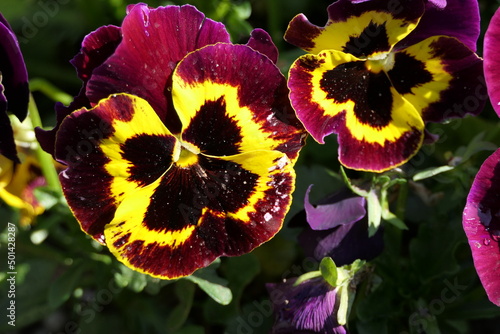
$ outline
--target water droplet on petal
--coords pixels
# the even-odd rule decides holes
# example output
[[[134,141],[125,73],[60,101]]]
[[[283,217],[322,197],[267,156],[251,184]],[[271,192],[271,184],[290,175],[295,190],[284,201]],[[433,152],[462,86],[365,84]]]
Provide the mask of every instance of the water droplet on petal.
[[[487,246],[490,244],[491,240],[492,239],[486,238],[483,239],[483,243],[486,247]]]

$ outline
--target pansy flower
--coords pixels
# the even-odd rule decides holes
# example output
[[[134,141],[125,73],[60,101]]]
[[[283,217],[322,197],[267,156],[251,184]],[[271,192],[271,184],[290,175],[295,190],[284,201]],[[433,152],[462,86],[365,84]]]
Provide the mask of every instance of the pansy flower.
[[[248,252],[274,236],[281,228],[284,216],[289,209],[295,176],[292,168],[306,135],[288,102],[286,81],[276,65],[277,51],[268,34],[260,29],[254,30],[246,46],[231,44],[225,26],[207,18],[193,6],[168,6],[154,9],[142,4],[130,6],[121,27],[108,26],[100,28],[85,38],[81,53],[72,60],[84,84],[80,93],[69,107],[57,106],[58,123],[52,131],[38,130],[38,139],[46,150],[67,167],[60,175],[64,194],[72,211],[86,233],[107,246],[118,259],[131,268],[161,278],[174,278],[188,275],[212,262],[219,256],[237,256]]]
[[[293,62],[289,74],[290,99],[298,117],[316,141],[324,144],[324,137],[334,133],[338,135],[340,163],[352,169],[381,172],[405,163],[418,151],[424,141],[426,122],[440,122],[451,118],[480,113],[485,101],[477,93],[485,88],[482,82],[482,60],[473,52],[478,33],[479,19],[477,1],[469,0],[464,2],[471,12],[463,10],[456,1],[449,5],[442,1],[425,2],[421,0],[398,2],[383,0],[355,1],[340,0],[328,6],[328,23],[323,27],[312,25],[302,13],[291,20],[285,35],[285,40],[309,52]]]
[[[0,154],[17,163],[20,163],[17,153],[11,124],[8,116],[7,111],[12,112],[21,122],[25,119],[27,115],[29,97],[28,78],[27,71],[17,38],[9,24],[0,13]]]
[[[500,148],[484,161],[474,180],[469,194],[467,198],[467,203],[463,215],[463,225],[472,253],[474,264],[480,279],[491,302],[500,307]],[[485,77],[491,102],[496,112],[500,117],[500,62],[498,58],[500,38],[500,10],[497,10],[490,23],[485,35],[484,46]]]

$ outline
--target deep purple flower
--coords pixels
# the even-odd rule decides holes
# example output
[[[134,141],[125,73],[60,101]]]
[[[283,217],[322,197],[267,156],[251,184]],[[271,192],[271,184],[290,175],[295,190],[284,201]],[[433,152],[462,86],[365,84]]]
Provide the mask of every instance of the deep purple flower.
[[[0,153],[14,162],[20,163],[17,152],[14,140],[12,127],[7,112],[8,111],[15,115],[22,122],[27,115],[27,109],[29,98],[28,76],[27,71],[18,41],[11,27],[4,17],[0,13]]]
[[[272,283],[265,284],[274,307],[275,319],[275,323],[272,330],[272,334],[301,333],[345,334],[346,330],[344,326],[339,324],[337,318],[337,313],[339,309],[340,299],[338,293],[338,288],[330,285],[321,277],[317,277],[305,281],[296,285],[296,279],[285,280],[283,283],[276,284]]]
[[[471,249],[475,267],[484,288],[490,301],[500,307],[500,172],[500,148],[484,161],[474,180],[469,194],[467,198],[467,203],[463,215],[463,226]],[[490,100],[496,112],[500,117],[500,61],[498,57],[500,50],[500,10],[497,10],[492,19],[486,32],[484,42],[484,72]]]
[[[368,237],[368,221],[366,216],[365,201],[363,197],[356,196],[346,188],[320,201],[319,205],[313,206],[308,199],[312,186],[306,192],[304,203],[305,209],[305,215],[300,213],[292,219],[292,224],[304,227],[298,238],[306,256],[314,258],[319,262],[325,257],[331,257],[338,266],[349,264],[357,259],[370,260],[379,255],[383,249],[383,231],[380,227],[373,237]],[[302,221],[307,219],[307,224]]]

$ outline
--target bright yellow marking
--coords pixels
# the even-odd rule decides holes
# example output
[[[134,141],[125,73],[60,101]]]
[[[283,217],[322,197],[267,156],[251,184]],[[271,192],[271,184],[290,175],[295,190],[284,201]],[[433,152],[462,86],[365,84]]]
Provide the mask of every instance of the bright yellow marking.
[[[300,61],[305,58],[313,58],[325,61],[320,66],[311,72],[312,76],[311,84],[312,94],[312,101],[318,104],[324,112],[324,116],[334,117],[340,113],[345,112],[346,125],[354,138],[360,141],[363,140],[369,143],[377,143],[383,146],[387,140],[393,142],[402,136],[405,132],[410,131],[414,128],[418,130],[424,130],[424,125],[423,120],[413,105],[407,100],[403,98],[391,87],[391,91],[393,99],[392,114],[392,121],[387,125],[381,128],[372,127],[368,124],[364,124],[359,121],[354,112],[355,103],[351,99],[341,103],[329,98],[327,92],[322,89],[320,82],[323,77],[324,73],[344,63],[355,61],[359,61],[359,59],[349,54],[333,50],[321,52],[318,56],[310,55],[305,55],[299,58],[296,62]],[[389,65],[382,64],[381,67],[392,67],[391,62]],[[386,58],[390,61],[390,57]],[[292,66],[296,66],[295,62]]]
[[[401,95],[406,99],[413,105],[414,105],[417,111],[422,115],[423,110],[433,103],[439,101],[441,92],[449,88],[450,82],[453,78],[446,70],[440,58],[433,55],[432,43],[441,38],[447,38],[442,36],[434,36],[407,48],[402,51],[410,55],[425,64],[425,69],[432,74],[433,80],[430,82],[412,88],[410,93]]]
[[[138,189],[139,185],[135,182],[126,181],[130,177],[129,168],[133,166],[131,162],[122,158],[121,144],[125,143],[128,139],[140,134],[155,135],[172,135],[146,100],[132,95],[124,94],[116,94],[126,97],[131,100],[134,109],[132,118],[128,121],[122,121],[117,119],[113,120],[112,127],[115,130],[112,136],[102,140],[99,146],[102,151],[110,160],[105,166],[106,171],[114,178],[111,184],[111,194],[118,205],[124,198]],[[105,104],[115,97],[111,97],[100,102],[99,105]],[[177,145],[177,149],[180,150]]]
[[[182,168],[186,168],[198,162],[198,155],[185,148],[181,148],[179,159],[174,163],[179,167]]]
[[[347,42],[352,38],[359,38],[371,22],[377,25],[384,24],[388,35],[388,43],[391,47],[404,38],[417,26],[419,20],[412,22],[399,19],[394,19],[391,13],[374,11],[368,11],[357,17],[349,17],[346,21],[340,22],[335,22],[329,21],[321,34],[314,39],[315,46],[311,49],[307,51],[316,55],[323,50],[327,50],[332,49],[342,51]],[[367,43],[375,35],[376,31],[370,32],[368,29],[366,36],[362,36],[359,40],[361,44],[359,46],[363,47],[363,42]]]
[[[272,139],[269,132],[264,132],[263,125],[256,122],[250,109],[246,106],[239,106],[238,87],[234,87],[226,84],[219,84],[207,81],[190,85],[185,82],[178,76],[174,73],[172,90],[173,102],[183,126],[183,131],[187,128],[192,119],[196,116],[201,107],[208,101],[216,101],[223,96],[226,106],[226,115],[236,121],[241,130],[242,141],[238,144],[240,152],[244,152],[256,150],[273,150],[284,141]],[[219,130],[224,132],[224,129]]]

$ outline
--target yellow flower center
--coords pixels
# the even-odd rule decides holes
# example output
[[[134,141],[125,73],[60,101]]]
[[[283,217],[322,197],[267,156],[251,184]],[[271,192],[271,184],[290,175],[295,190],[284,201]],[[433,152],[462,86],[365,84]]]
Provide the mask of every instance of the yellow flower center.
[[[187,168],[198,162],[198,155],[200,151],[197,147],[189,143],[183,142],[178,141],[179,146],[181,146],[177,148],[178,155],[174,154],[173,160],[178,167],[183,168]]]

